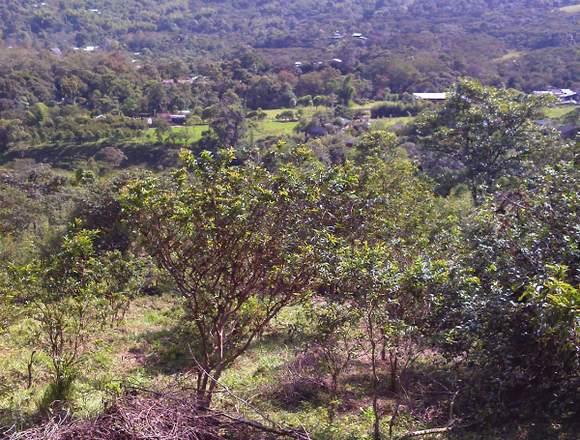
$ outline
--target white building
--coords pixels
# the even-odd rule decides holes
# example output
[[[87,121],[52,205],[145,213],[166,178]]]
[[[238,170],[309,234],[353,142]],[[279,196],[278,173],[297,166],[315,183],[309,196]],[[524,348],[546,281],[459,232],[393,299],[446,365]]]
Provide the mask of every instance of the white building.
[[[420,100],[426,100],[430,101],[437,102],[445,101],[447,98],[447,93],[442,92],[444,93],[413,93],[414,98]]]

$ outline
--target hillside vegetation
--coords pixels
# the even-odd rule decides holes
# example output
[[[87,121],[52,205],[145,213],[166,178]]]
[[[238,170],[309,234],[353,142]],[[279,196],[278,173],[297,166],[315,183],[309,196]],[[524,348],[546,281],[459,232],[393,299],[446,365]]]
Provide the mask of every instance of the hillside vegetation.
[[[45,2],[4,0],[0,6],[0,440],[520,440],[576,440],[580,431],[580,289],[579,51],[574,1],[538,0],[346,0],[342,1],[222,0],[49,0]]]

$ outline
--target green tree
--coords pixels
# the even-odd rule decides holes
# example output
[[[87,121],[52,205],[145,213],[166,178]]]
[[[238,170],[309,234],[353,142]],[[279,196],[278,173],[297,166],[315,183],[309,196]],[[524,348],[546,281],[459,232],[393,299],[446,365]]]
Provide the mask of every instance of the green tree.
[[[92,334],[111,321],[110,316],[119,317],[119,312],[128,299],[126,292],[138,292],[145,272],[142,264],[125,262],[118,252],[111,252],[98,256],[93,245],[98,231],[81,229],[66,236],[56,253],[44,258],[36,258],[27,264],[10,267],[14,302],[24,309],[24,316],[30,319],[37,336],[34,341],[35,348],[44,351],[51,361],[52,382],[46,393],[43,404],[46,408],[55,401],[65,402],[69,397],[72,384],[81,371],[81,366],[93,348]]]
[[[197,367],[196,389],[200,400],[209,404],[221,373],[243,353],[271,320],[282,308],[301,299],[308,289],[316,273],[316,254],[309,240],[313,233],[312,225],[307,216],[307,202],[316,195],[314,189],[304,184],[299,172],[295,167],[285,167],[279,175],[273,175],[258,166],[235,167],[231,165],[234,155],[233,150],[221,150],[216,158],[205,151],[197,161],[189,152],[181,154],[186,166],[174,173],[169,180],[152,177],[129,184],[124,197],[124,205],[133,225],[157,263],[173,280],[177,290],[185,300],[187,319],[196,336],[190,343]]]
[[[340,104],[348,107],[351,101],[355,95],[356,90],[353,84],[353,78],[351,75],[347,75],[343,80],[340,88],[337,93],[340,100]]]
[[[340,403],[339,389],[341,377],[347,373],[352,363],[363,351],[363,338],[364,334],[361,330],[361,312],[352,301],[339,301],[334,298],[321,302],[315,302],[309,312],[308,317],[313,326],[311,347],[322,354],[322,366],[330,376],[330,391],[329,416],[330,422],[334,421],[337,408]]]
[[[25,129],[21,121],[19,120],[0,120],[0,152],[4,151],[20,142],[24,141],[29,139],[30,135]]]
[[[171,131],[171,126],[166,120],[161,118],[157,118],[154,123],[155,133],[156,138],[158,143],[161,144],[165,141],[166,137]]]
[[[388,320],[386,312],[386,304],[393,299],[397,290],[396,269],[391,263],[388,248],[383,243],[372,246],[367,243],[363,242],[352,247],[347,247],[342,250],[339,257],[338,278],[343,295],[350,296],[363,316],[362,320],[367,343],[370,347],[372,411],[374,416],[373,431],[373,439],[381,440],[381,410],[379,400],[380,370],[379,372],[380,349],[382,341],[383,329]]]
[[[417,123],[417,128],[423,148],[448,158],[450,168],[458,169],[455,179],[457,183],[464,182],[469,185],[475,204],[480,202],[484,188],[494,184],[503,176],[521,176],[525,171],[530,159],[534,155],[539,155],[558,139],[554,131],[547,131],[536,123],[535,119],[540,117],[542,108],[546,103],[547,99],[523,94],[514,90],[503,90],[483,86],[475,80],[462,80],[451,89],[445,105],[439,109],[425,112]]]
[[[377,156],[382,153],[380,132],[367,139],[369,154],[358,166],[351,163],[335,168],[333,181],[324,191],[328,198],[324,205],[329,217],[335,219],[334,226],[325,238],[320,252],[325,264],[321,265],[323,292],[331,299],[350,302],[360,312],[371,365],[371,393],[374,418],[374,438],[381,439],[381,408],[379,396],[383,359],[388,353],[393,390],[397,388],[401,373],[416,360],[416,355],[424,346],[425,342],[416,328],[428,317],[430,298],[417,285],[413,274],[420,269],[431,256],[443,251],[447,238],[436,238],[438,232],[452,225],[439,206],[429,184],[416,176],[416,168],[408,161],[392,155],[382,159]]]
[[[246,132],[247,127],[244,109],[238,97],[232,94],[220,101],[220,103],[206,110],[204,116],[209,122],[210,127],[217,137],[221,146],[233,147],[237,147],[239,142]]]
[[[78,77],[74,75],[68,75],[61,79],[59,83],[59,86],[61,97],[71,103],[76,104],[77,99],[79,98],[86,89],[86,84]]]
[[[28,123],[33,126],[42,127],[46,125],[50,122],[51,117],[49,107],[42,103],[36,103],[31,109],[29,113]]]
[[[0,336],[7,331],[8,328],[19,316],[18,310],[15,306],[14,297],[15,293],[8,273],[8,269],[3,263],[0,267]],[[3,252],[1,237],[0,238],[0,252]],[[0,256],[5,257],[1,253]]]
[[[359,140],[356,145],[356,150],[357,154],[356,159],[359,163],[365,162],[368,158],[373,156],[385,158],[393,156],[398,142],[397,136],[393,133],[385,131],[371,131],[364,134]]]
[[[529,179],[516,190],[505,191],[480,207],[465,226],[465,240],[461,264],[464,268],[454,276],[440,307],[447,309],[438,323],[446,323],[442,343],[443,351],[452,357],[457,356],[472,365],[461,396],[467,416],[492,423],[532,420],[539,435],[550,436],[542,430],[573,425],[575,416],[574,402],[577,391],[575,378],[580,367],[578,353],[579,310],[578,306],[580,278],[578,270],[580,234],[578,223],[580,183],[578,170],[572,163],[547,169],[540,175]],[[473,282],[467,288],[464,280],[466,271]],[[536,412],[539,404],[544,410],[541,415]]]
[[[162,112],[167,110],[169,103],[169,99],[165,85],[156,81],[155,83],[150,84],[146,94],[146,97],[148,105],[148,110],[152,113]]]

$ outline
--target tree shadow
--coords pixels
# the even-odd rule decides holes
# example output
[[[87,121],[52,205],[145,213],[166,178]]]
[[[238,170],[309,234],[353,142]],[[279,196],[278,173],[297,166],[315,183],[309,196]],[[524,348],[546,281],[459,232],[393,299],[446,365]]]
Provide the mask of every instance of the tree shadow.
[[[191,370],[195,365],[190,346],[195,352],[196,340],[195,333],[178,323],[168,328],[146,331],[138,336],[139,344],[131,349],[129,351],[148,374],[154,375],[159,374],[178,374]],[[274,332],[267,332],[255,338],[250,345],[245,353],[264,352],[271,352],[277,347],[282,347],[290,343],[299,346],[301,342],[298,337]]]
[[[139,336],[139,344],[128,351],[136,358],[138,362],[144,369],[147,374],[151,375],[184,373],[192,368],[194,364],[189,348],[193,340],[193,336],[187,334],[181,326],[174,326],[166,329],[147,331]]]
[[[156,169],[176,166],[179,162],[178,155],[181,147],[176,147],[151,143],[116,142],[107,139],[97,142],[75,142],[59,143],[37,146],[26,149],[13,149],[0,155],[0,165],[19,159],[33,159],[40,163],[46,163],[59,168],[72,170],[82,163],[92,158],[103,148],[113,146],[120,149],[126,157],[122,164],[122,168],[140,166],[152,169]]]

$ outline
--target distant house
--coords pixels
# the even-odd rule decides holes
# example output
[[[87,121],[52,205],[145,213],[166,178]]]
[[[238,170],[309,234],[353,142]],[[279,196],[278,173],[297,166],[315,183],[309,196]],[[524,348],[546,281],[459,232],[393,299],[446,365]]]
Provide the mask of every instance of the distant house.
[[[433,102],[442,102],[446,100],[447,98],[447,93],[442,92],[444,93],[413,93],[414,98],[420,100],[425,100]]]
[[[179,125],[184,125],[186,122],[187,116],[182,114],[172,114],[165,112],[164,113],[160,113],[156,116],[160,119],[164,120],[170,124]]]
[[[556,97],[561,104],[576,104],[579,99],[578,92],[574,91],[570,89],[562,89],[553,87],[549,87],[545,90],[532,91],[532,95],[539,96],[550,95]]]
[[[190,85],[194,84],[197,79],[201,77],[198,76],[188,78],[180,79],[174,80],[176,79],[165,79],[161,81],[163,85],[170,86],[175,84],[182,85]]]
[[[358,33],[352,33],[352,38],[357,39],[363,41],[365,41],[369,39],[361,33],[356,32]]]
[[[183,125],[185,124],[187,119],[187,115],[179,114],[172,114],[171,116],[170,114],[171,122],[174,124],[179,125]]]

